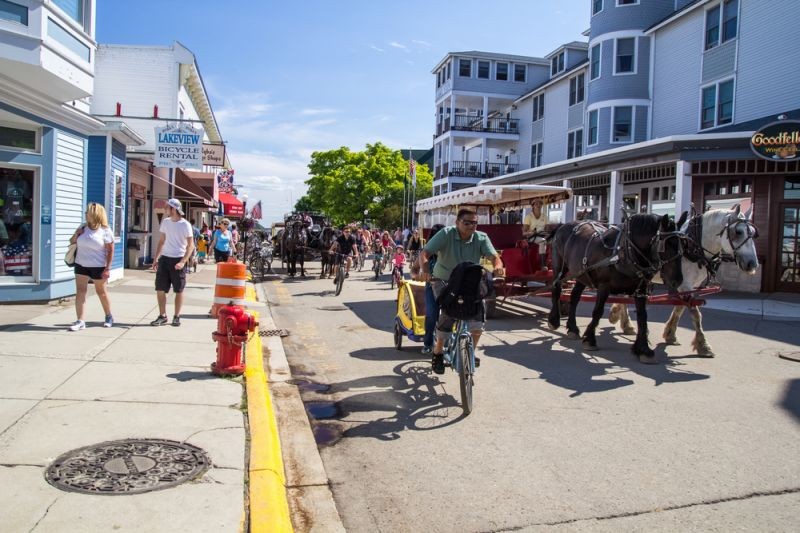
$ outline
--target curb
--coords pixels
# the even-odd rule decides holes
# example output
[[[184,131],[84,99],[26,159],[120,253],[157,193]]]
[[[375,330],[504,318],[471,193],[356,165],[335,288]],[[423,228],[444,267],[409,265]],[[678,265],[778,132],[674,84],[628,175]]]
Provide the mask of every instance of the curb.
[[[249,523],[251,532],[293,532],[286,491],[286,481],[276,420],[263,366],[262,344],[260,335],[256,334],[247,344],[245,358],[246,362],[245,377],[250,435],[249,480]],[[255,289],[248,285],[246,299],[255,302]],[[254,311],[257,320],[259,315]]]

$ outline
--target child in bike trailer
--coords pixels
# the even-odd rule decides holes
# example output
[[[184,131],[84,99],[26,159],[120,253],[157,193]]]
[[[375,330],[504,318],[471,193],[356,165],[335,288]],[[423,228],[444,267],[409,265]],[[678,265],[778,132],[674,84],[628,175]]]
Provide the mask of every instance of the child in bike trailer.
[[[392,260],[394,266],[399,272],[402,280],[404,274],[403,270],[406,259],[403,246],[398,245],[395,250]]]

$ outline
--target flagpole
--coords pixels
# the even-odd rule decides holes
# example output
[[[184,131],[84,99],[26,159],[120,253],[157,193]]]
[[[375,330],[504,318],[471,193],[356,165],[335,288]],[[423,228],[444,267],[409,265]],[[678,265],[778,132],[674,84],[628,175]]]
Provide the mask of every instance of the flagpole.
[[[407,181],[406,176],[404,173],[403,184],[403,196],[401,212],[401,226],[405,227],[406,209],[406,183]]]

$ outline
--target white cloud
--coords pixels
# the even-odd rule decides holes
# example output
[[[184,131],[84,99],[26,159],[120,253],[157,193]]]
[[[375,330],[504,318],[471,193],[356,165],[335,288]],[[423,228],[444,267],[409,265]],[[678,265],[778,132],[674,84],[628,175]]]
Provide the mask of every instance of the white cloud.
[[[403,50],[407,52],[409,51],[407,46],[395,41],[393,41],[388,44],[392,47]]]
[[[304,116],[309,116],[325,114],[333,114],[339,112],[335,109],[327,108],[309,108],[301,110],[300,114]]]
[[[411,40],[412,43],[421,47],[426,48],[430,48],[431,44],[425,41],[419,40]]]
[[[383,53],[385,50],[376,46],[377,45],[371,44],[369,46],[370,49]]]

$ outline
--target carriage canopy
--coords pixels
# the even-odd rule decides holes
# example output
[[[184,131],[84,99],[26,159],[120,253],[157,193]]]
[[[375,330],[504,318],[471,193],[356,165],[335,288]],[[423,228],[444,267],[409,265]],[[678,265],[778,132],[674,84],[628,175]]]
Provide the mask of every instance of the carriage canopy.
[[[419,220],[423,228],[428,228],[437,223],[448,225],[454,224],[457,211],[461,207],[476,207],[480,223],[487,224],[493,209],[508,206],[515,206],[522,207],[537,199],[541,200],[545,205],[571,199],[572,193],[570,188],[555,186],[518,184],[516,185],[481,185],[462,189],[441,195],[417,201],[416,209],[420,216]]]

